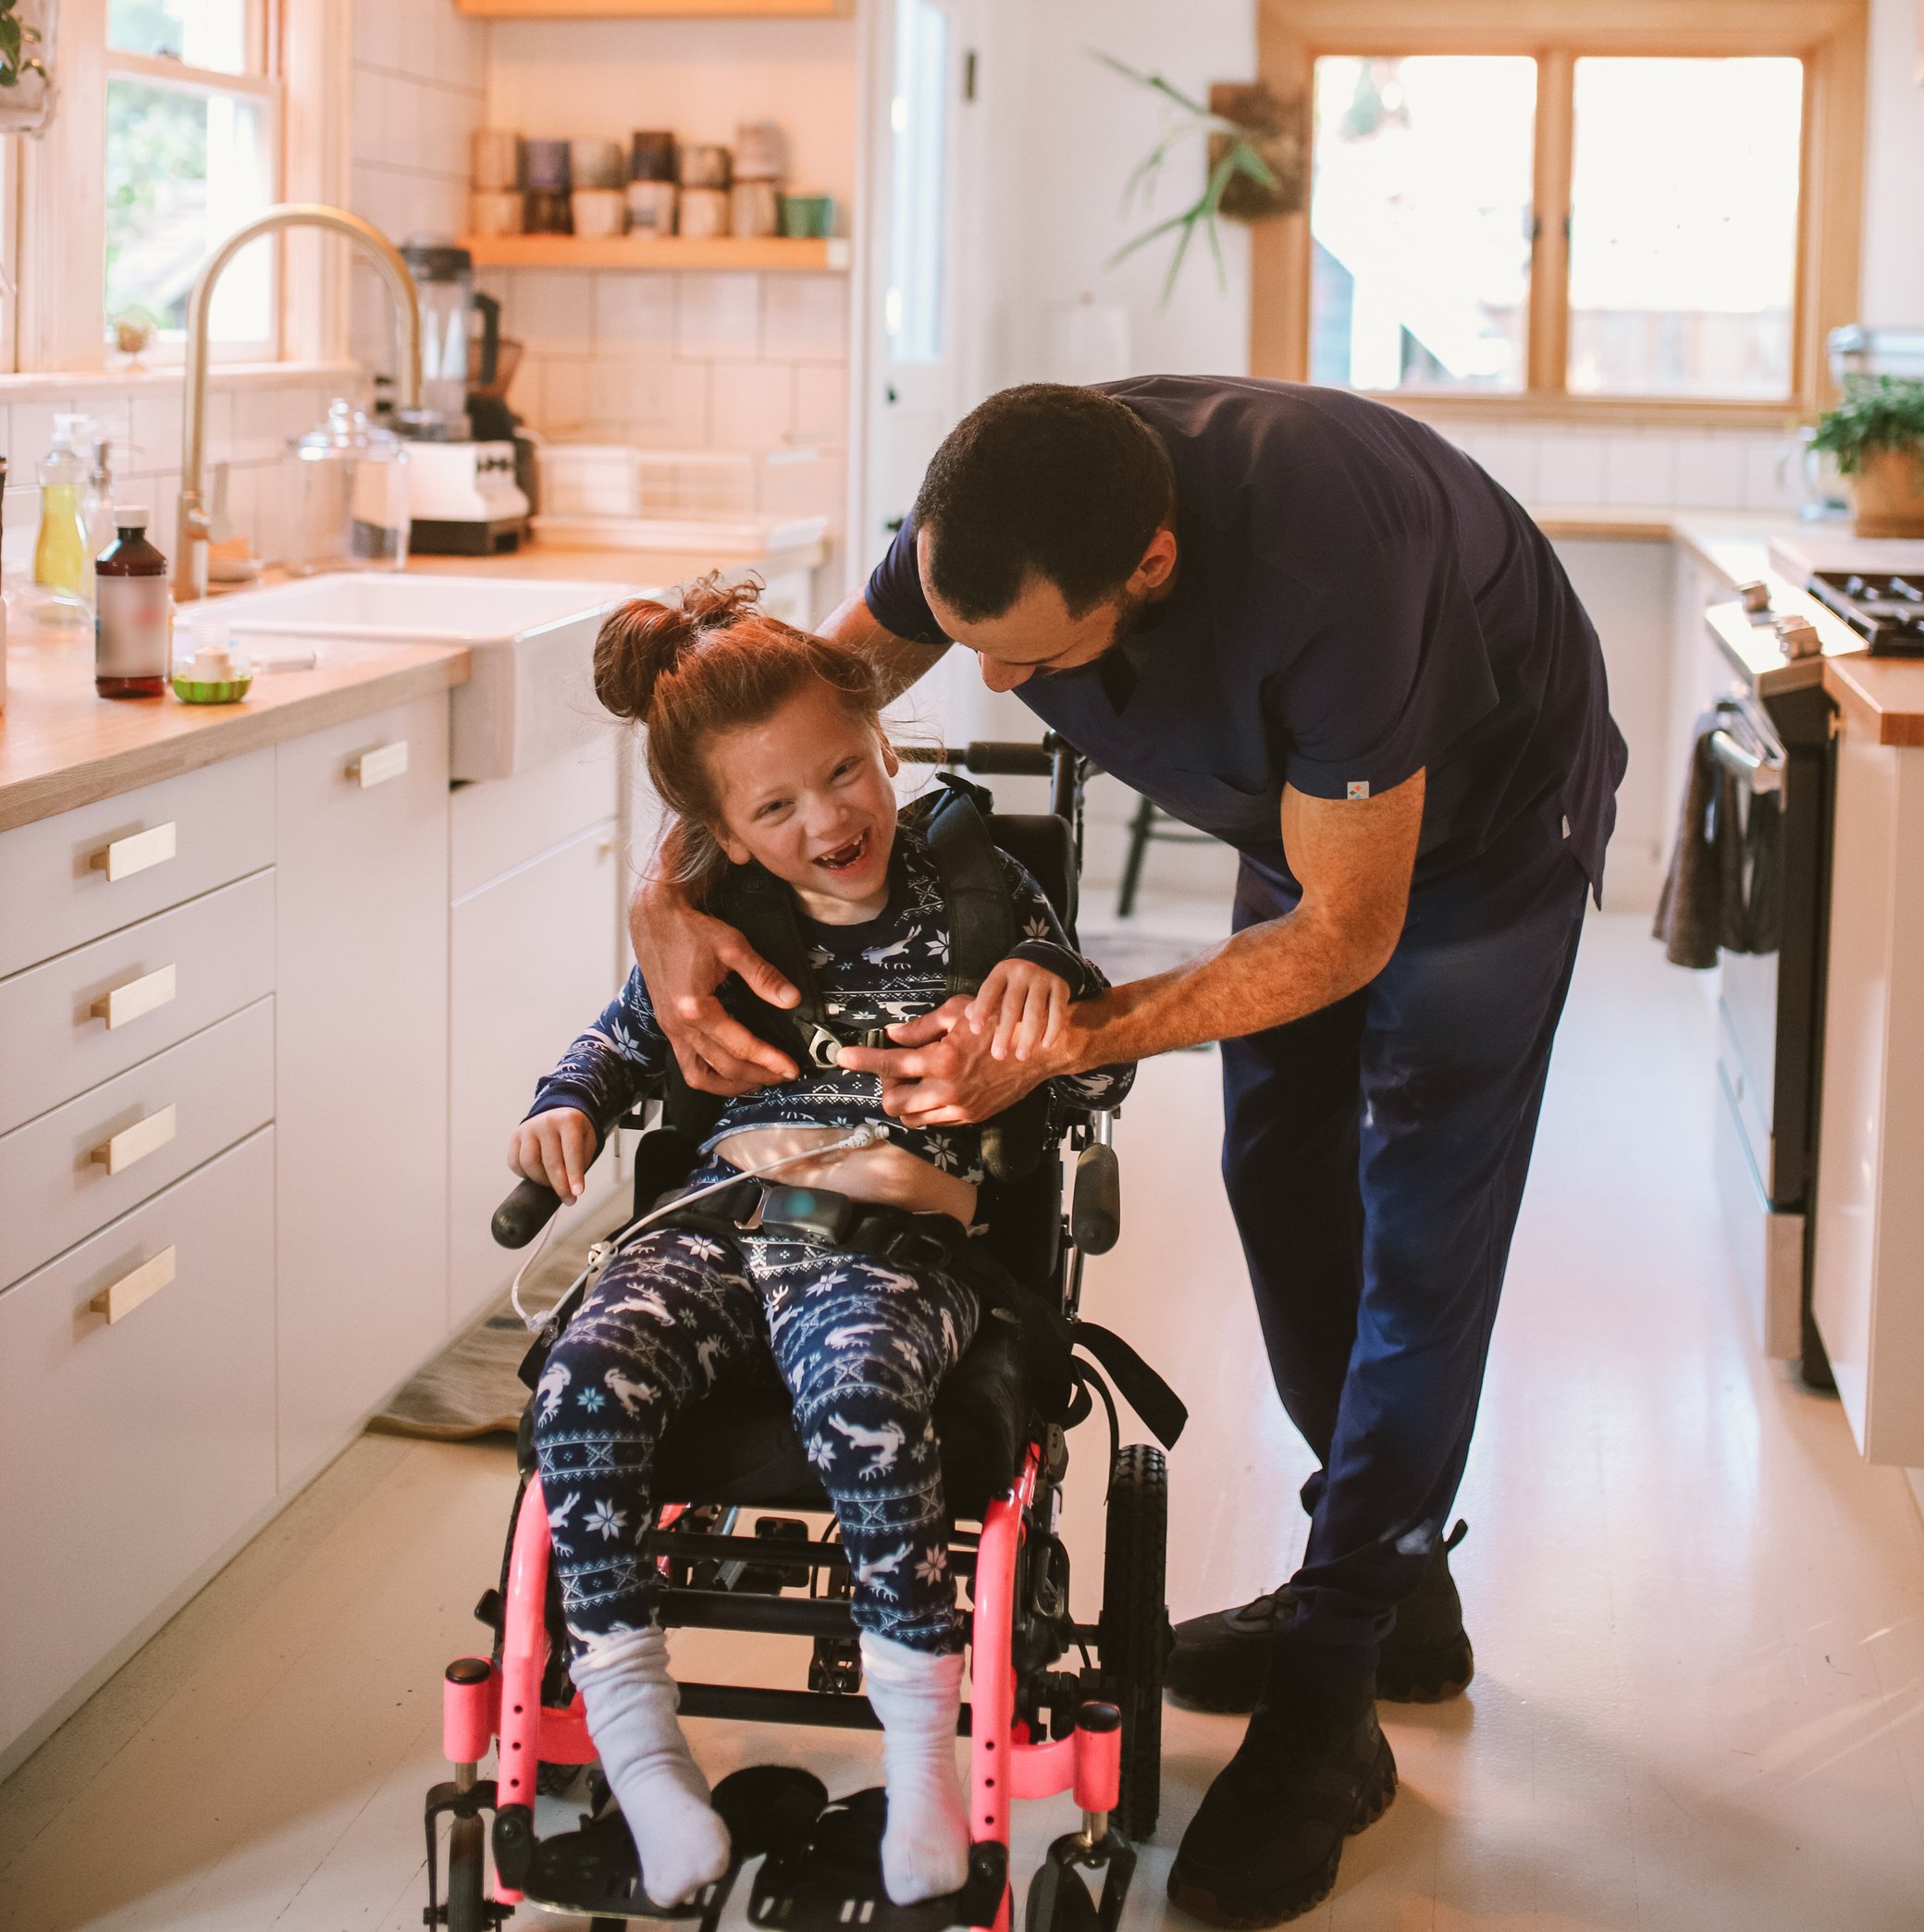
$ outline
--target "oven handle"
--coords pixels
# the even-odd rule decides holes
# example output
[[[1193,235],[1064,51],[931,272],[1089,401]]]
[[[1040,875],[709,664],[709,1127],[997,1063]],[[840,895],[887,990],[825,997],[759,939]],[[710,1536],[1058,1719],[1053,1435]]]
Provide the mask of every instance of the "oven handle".
[[[1709,743],[1711,752],[1720,765],[1747,784],[1753,794],[1778,794],[1782,789],[1785,768],[1783,760],[1767,758],[1743,746],[1729,731],[1720,728],[1710,732]]]

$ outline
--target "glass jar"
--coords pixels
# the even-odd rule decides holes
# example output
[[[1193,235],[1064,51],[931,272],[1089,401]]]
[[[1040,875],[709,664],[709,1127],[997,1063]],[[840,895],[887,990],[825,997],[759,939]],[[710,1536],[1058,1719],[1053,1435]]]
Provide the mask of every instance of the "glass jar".
[[[346,570],[402,570],[407,561],[410,519],[407,460],[404,444],[389,431],[371,424],[344,399],[330,403],[327,421],[292,443],[290,527],[293,547],[287,563],[297,576]]]

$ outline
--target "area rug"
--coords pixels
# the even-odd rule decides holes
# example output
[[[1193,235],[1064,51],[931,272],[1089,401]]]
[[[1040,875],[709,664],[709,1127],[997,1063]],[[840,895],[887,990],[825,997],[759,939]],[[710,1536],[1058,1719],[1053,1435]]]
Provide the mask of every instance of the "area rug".
[[[529,1393],[515,1372],[533,1338],[504,1296],[408,1382],[367,1424],[371,1431],[445,1441],[474,1439],[496,1434],[515,1434]],[[531,1269],[522,1290],[523,1304],[534,1314],[549,1310],[586,1266],[588,1246],[628,1219],[630,1195],[625,1186],[559,1234]]]

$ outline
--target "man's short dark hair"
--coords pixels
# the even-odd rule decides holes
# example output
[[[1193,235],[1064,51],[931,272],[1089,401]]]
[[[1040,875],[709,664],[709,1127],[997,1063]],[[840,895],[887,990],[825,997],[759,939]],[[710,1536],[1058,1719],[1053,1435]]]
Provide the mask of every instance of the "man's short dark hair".
[[[945,438],[929,466],[913,511],[918,527],[931,533],[930,578],[938,596],[967,621],[1000,617],[1015,601],[1032,573],[1054,583],[1074,618],[1121,591],[1158,528],[1173,515],[1173,477],[1167,453],[1154,430],[1118,400],[1092,389],[1059,384],[1030,384],[1002,390],[980,404]]]

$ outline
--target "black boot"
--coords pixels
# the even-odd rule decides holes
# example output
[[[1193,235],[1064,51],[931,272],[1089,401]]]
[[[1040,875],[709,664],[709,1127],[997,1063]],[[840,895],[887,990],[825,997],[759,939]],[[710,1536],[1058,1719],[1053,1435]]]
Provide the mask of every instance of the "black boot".
[[[1175,1646],[1166,1669],[1166,1692],[1178,1705],[1211,1712],[1241,1713],[1254,1710],[1275,1633],[1293,1619],[1296,1597],[1287,1584],[1241,1606],[1184,1621],[1175,1627]],[[1383,1644],[1377,1670],[1377,1694],[1386,1701],[1438,1702],[1460,1693],[1474,1676],[1474,1652],[1463,1628],[1461,1601],[1449,1568],[1448,1554],[1464,1539],[1468,1526],[1460,1520],[1447,1540],[1436,1546],[1415,1592],[1399,1607],[1395,1625]]]
[[[1316,1656],[1301,1645],[1278,1643],[1264,1695],[1237,1754],[1214,1782],[1184,1835],[1167,1883],[1171,1901],[1207,1924],[1235,1928],[1265,1926],[1295,1917],[1327,1897],[1334,1886],[1344,1840],[1379,1817],[1396,1793],[1397,1775],[1392,1753],[1378,1726],[1370,1677],[1352,1669],[1328,1675],[1332,1654]]]

